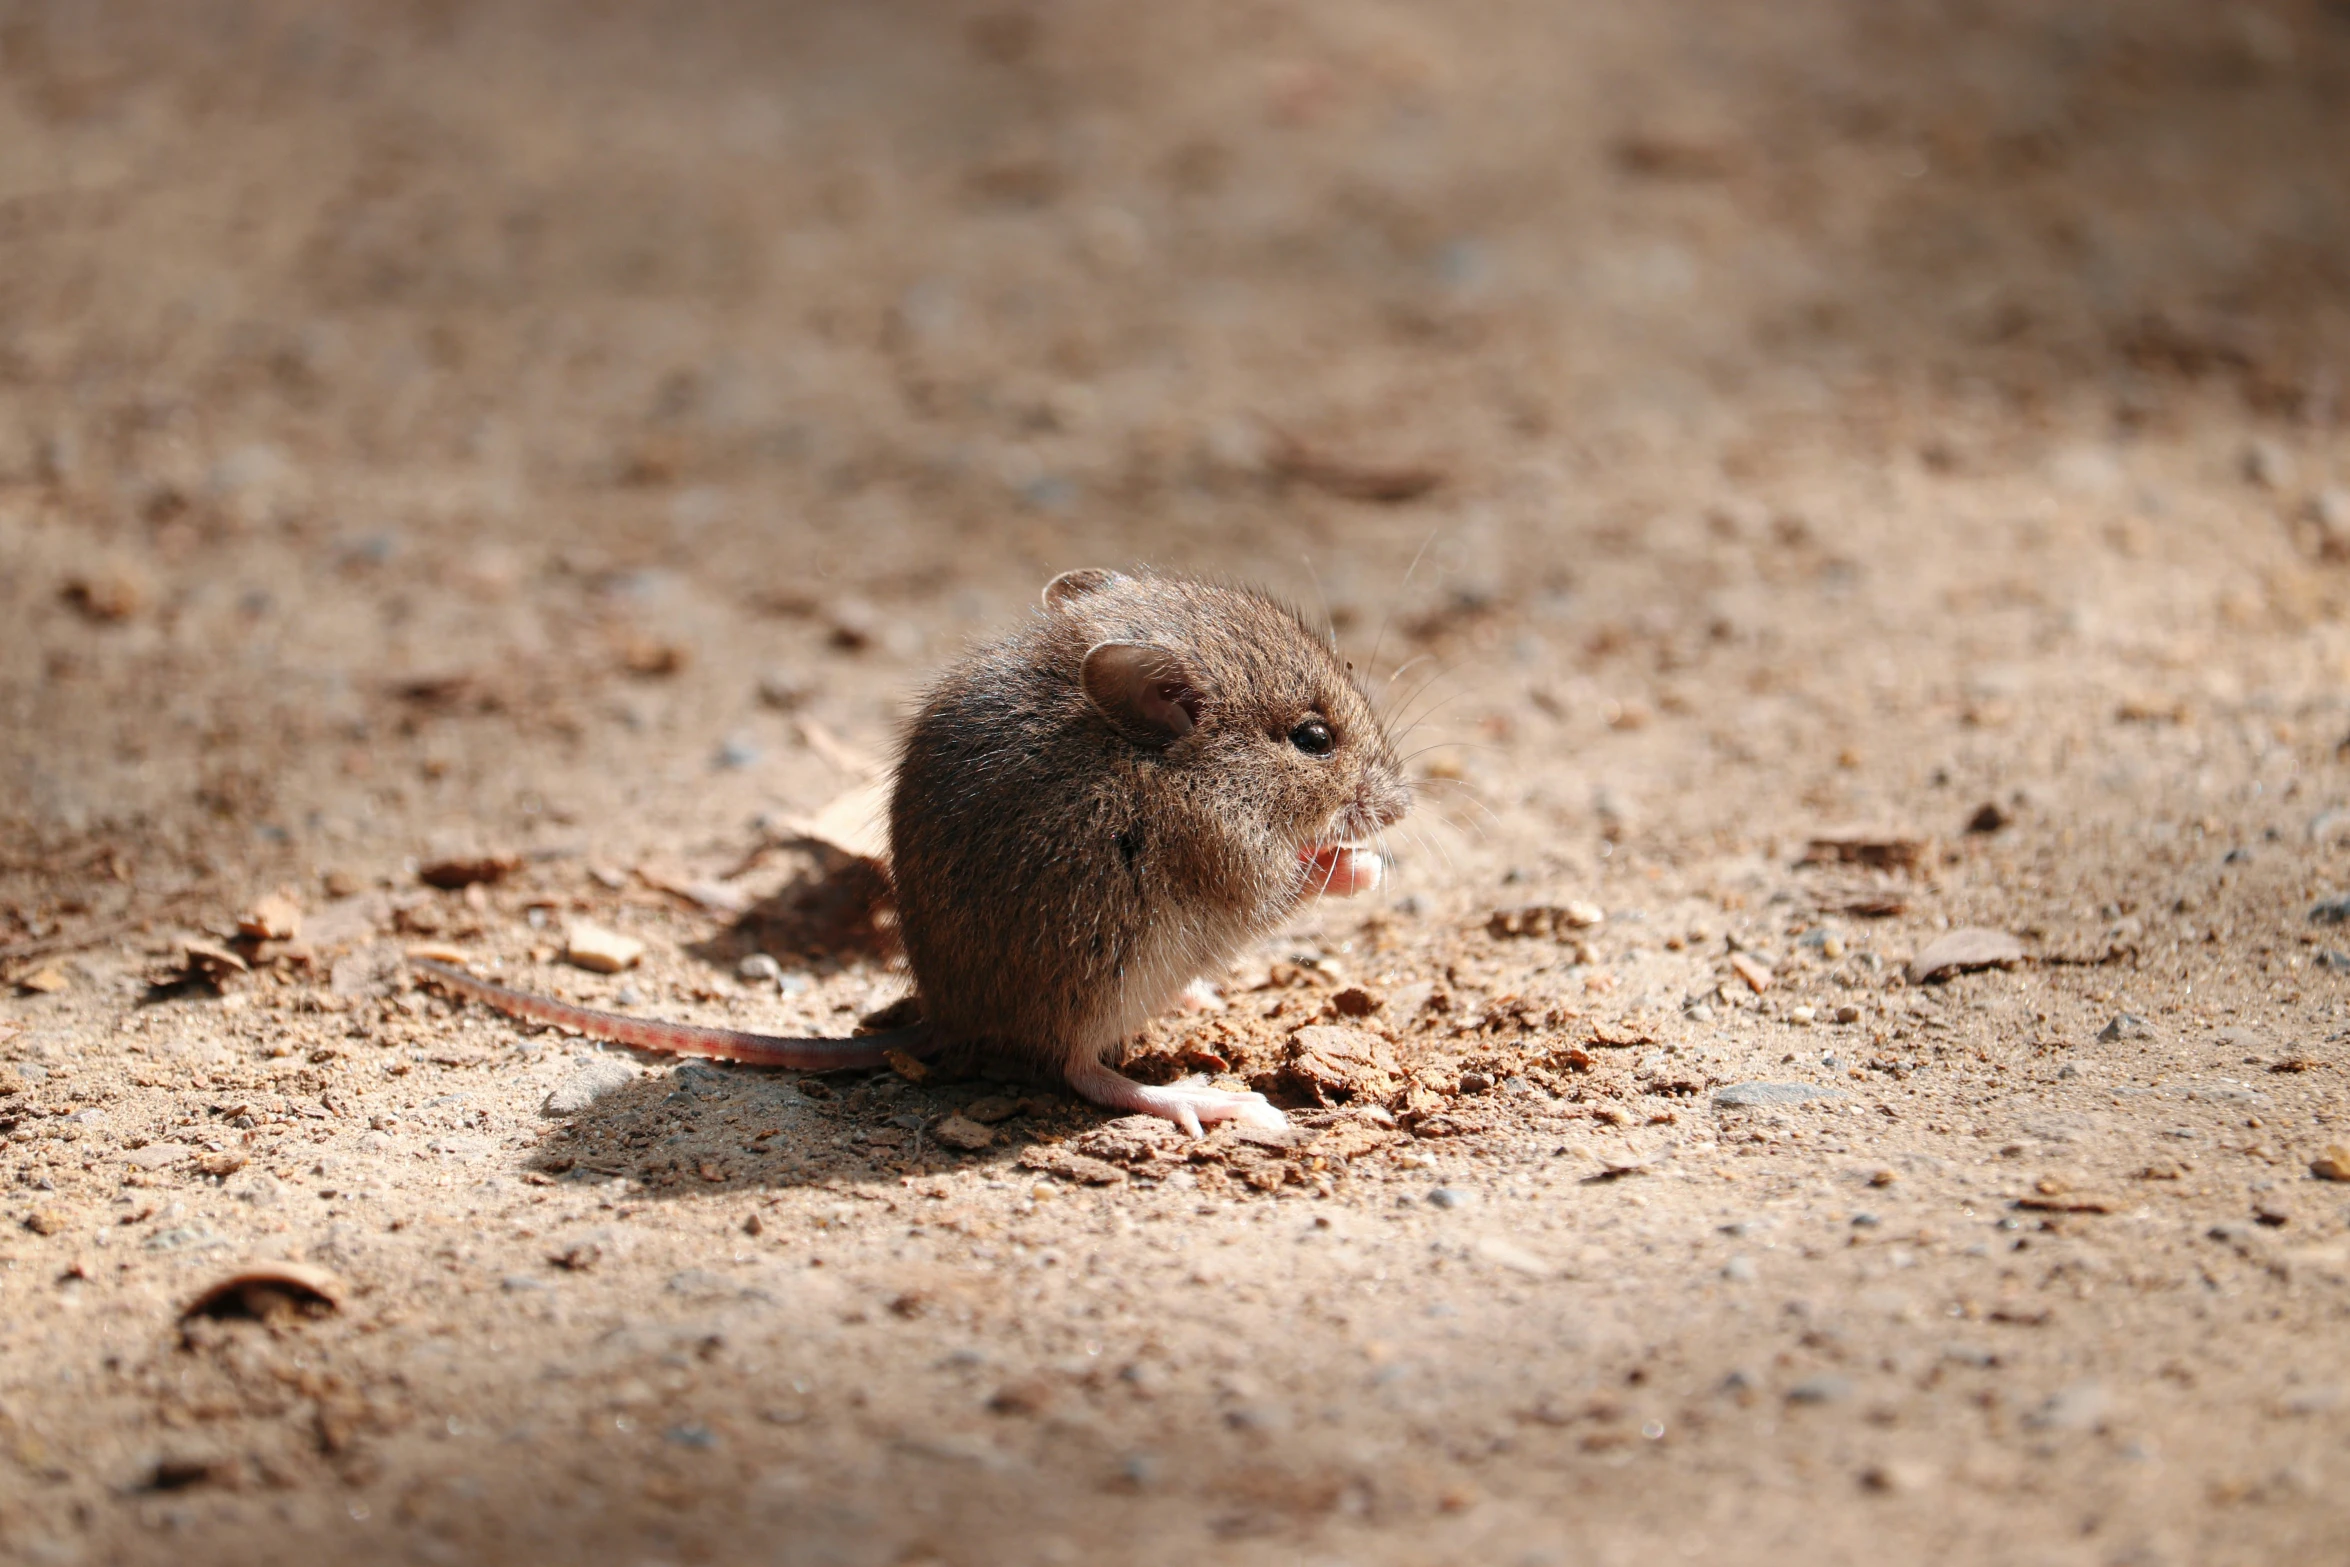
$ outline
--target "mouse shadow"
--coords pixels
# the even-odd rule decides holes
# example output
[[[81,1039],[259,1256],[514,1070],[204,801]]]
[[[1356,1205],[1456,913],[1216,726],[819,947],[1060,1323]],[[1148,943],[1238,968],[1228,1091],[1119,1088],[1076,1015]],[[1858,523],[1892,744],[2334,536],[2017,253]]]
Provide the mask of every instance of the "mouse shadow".
[[[888,1069],[860,1069],[812,1075],[691,1058],[631,1079],[571,1114],[548,1117],[551,1134],[522,1162],[527,1180],[590,1187],[620,1179],[634,1201],[762,1193],[805,1186],[899,1187],[906,1179],[976,1171],[1012,1176],[1023,1153],[1046,1132],[1064,1132],[1096,1119],[1093,1108],[1045,1084],[987,1076],[947,1074],[916,1084]],[[976,1149],[948,1148],[931,1132],[948,1115],[989,1131],[994,1145]],[[675,1058],[652,1056],[640,1059],[666,1066]]]

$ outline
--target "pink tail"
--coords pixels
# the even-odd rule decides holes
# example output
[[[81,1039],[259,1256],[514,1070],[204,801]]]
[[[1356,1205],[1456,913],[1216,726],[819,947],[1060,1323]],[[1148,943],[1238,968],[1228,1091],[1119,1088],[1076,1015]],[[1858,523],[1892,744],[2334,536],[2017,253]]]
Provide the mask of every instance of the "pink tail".
[[[534,995],[486,981],[439,962],[412,957],[412,965],[448,990],[512,1016],[574,1029],[591,1037],[652,1051],[808,1071],[884,1066],[886,1050],[921,1055],[933,1048],[921,1025],[854,1039],[785,1038],[608,1013]]]

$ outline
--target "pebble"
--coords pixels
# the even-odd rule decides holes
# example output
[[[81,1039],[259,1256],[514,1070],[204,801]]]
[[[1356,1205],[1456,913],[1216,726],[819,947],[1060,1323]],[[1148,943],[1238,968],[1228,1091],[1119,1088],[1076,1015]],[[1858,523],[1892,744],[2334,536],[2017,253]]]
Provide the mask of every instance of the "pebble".
[[[1801,1005],[1792,1009],[1789,1015],[1789,1021],[1797,1026],[1810,1026],[1817,1018],[1817,1009],[1810,1005]]]
[[[1759,1270],[1751,1257],[1741,1254],[1730,1257],[1723,1265],[1720,1272],[1722,1278],[1730,1283],[1746,1284],[1755,1282],[1759,1275]]]
[[[2112,1043],[2127,1040],[2141,1040],[2154,1038],[2154,1029],[2144,1018],[2124,1012],[2115,1015],[2097,1036],[2099,1042]]]
[[[736,967],[737,976],[745,981],[760,982],[776,985],[780,989],[783,977],[780,964],[770,955],[762,952],[748,955],[739,961]]]
[[[2292,456],[2281,444],[2266,438],[2256,438],[2246,444],[2241,459],[2241,470],[2247,482],[2264,489],[2281,490],[2289,487],[2295,478],[2295,464]]]
[[[977,1152],[993,1146],[996,1135],[986,1126],[961,1114],[949,1114],[942,1117],[930,1127],[930,1135],[933,1141],[943,1146],[965,1152]]]
[[[1857,1023],[1862,1015],[1859,1007],[1851,1004],[1842,1004],[1835,1009],[1834,1018],[1835,1022],[1846,1025]]]
[[[599,1055],[584,1060],[574,1072],[549,1093],[542,1107],[542,1114],[550,1116],[572,1115],[585,1111],[597,1100],[633,1081],[636,1075],[630,1067],[616,1058]]]
[[[790,711],[802,705],[812,693],[812,686],[805,678],[787,671],[775,670],[762,675],[758,683],[758,694],[762,704],[780,711]]]
[[[1712,1099],[1716,1108],[1744,1108],[1801,1103],[1806,1101],[1841,1099],[1849,1097],[1843,1090],[1830,1086],[1788,1082],[1765,1082],[1759,1081],[1730,1085],[1716,1091]]]
[[[37,1208],[23,1219],[24,1228],[37,1235],[52,1236],[63,1232],[68,1226],[69,1222],[63,1210],[53,1207]]]
[[[1773,980],[1772,969],[1744,953],[1733,953],[1729,959],[1729,965],[1741,980],[1757,995],[1768,990]]]
[[[757,745],[745,737],[735,736],[728,738],[720,745],[712,761],[718,770],[740,770],[756,765],[762,754]]]
[[[1465,1206],[1470,1200],[1469,1194],[1462,1190],[1446,1187],[1437,1187],[1427,1193],[1426,1200],[1429,1204],[1440,1209],[1451,1210]]]
[[[2054,1393],[2023,1417],[2023,1424],[2029,1429],[2062,1431],[2094,1429],[2102,1423],[2110,1404],[2109,1396],[2098,1383],[2084,1382]]]
[[[2316,904],[2310,911],[2309,918],[2313,923],[2336,925],[2350,923],[2350,894]]]
[[[1799,1382],[1789,1389],[1786,1397],[1790,1403],[1818,1405],[1839,1402],[1850,1397],[1853,1391],[1853,1384],[1850,1378],[1834,1374],[1822,1374]]]
[[[2350,1182],[2350,1145],[2336,1143],[2326,1146],[2310,1164],[2311,1175],[2323,1180],[2335,1182]]]
[[[565,960],[576,966],[599,973],[616,973],[633,966],[640,960],[645,948],[643,941],[585,922],[571,925],[566,936]]]

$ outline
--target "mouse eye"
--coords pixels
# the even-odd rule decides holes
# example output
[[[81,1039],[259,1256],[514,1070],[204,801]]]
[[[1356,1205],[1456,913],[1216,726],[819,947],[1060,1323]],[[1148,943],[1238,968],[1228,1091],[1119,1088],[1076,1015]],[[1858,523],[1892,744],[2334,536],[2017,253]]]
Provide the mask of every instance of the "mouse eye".
[[[1320,717],[1310,717],[1297,725],[1289,734],[1289,740],[1298,750],[1312,756],[1326,756],[1335,749],[1336,737],[1329,724]]]

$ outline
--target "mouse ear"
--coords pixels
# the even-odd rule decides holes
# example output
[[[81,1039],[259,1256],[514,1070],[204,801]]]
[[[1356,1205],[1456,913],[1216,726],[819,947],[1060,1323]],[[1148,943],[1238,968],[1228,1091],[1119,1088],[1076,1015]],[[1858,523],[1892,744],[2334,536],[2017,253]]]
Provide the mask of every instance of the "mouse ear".
[[[1123,731],[1163,742],[1182,737],[1195,727],[1204,697],[1180,656],[1154,643],[1104,642],[1090,649],[1083,662],[1080,683],[1092,704]]]
[[[1058,609],[1075,599],[1100,590],[1118,580],[1117,572],[1101,568],[1083,568],[1062,573],[1046,584],[1042,594],[1043,605],[1048,609]]]

